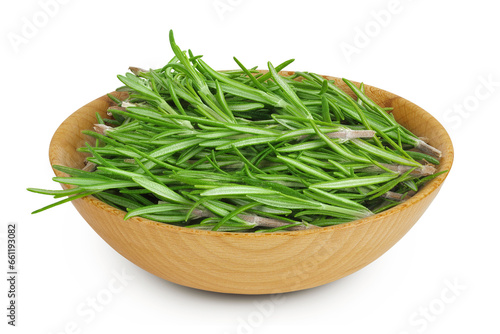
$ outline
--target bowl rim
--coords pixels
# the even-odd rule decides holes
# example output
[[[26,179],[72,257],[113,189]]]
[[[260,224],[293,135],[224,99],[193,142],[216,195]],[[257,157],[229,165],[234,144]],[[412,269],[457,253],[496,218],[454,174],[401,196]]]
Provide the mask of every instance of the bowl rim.
[[[413,196],[409,199],[391,208],[367,217],[336,225],[322,227],[303,230],[293,231],[261,232],[257,233],[253,232],[240,232],[220,231],[202,230],[173,225],[168,223],[163,223],[140,217],[134,217],[124,220],[126,212],[116,208],[90,195],[76,200],[81,200],[106,211],[110,214],[118,216],[125,223],[144,224],[181,233],[210,236],[229,236],[237,238],[244,237],[260,238],[294,236],[310,234],[329,233],[339,230],[358,227],[381,220],[388,216],[394,215],[421,201],[432,193],[442,185],[451,170],[454,158],[454,151],[452,142],[450,137],[443,125],[427,111],[410,101],[395,94],[379,88],[365,84],[365,89],[368,90],[372,89],[377,90],[386,95],[390,95],[392,99],[397,98],[402,99],[418,109],[421,113],[426,114],[429,123],[431,122],[440,129],[446,139],[446,150],[440,160],[439,169],[448,171],[429,181]],[[49,149],[49,158],[51,165],[55,165],[52,153],[59,144],[54,140],[64,123],[71,123],[72,119],[82,113],[84,108],[95,101],[107,97],[107,94],[90,102],[78,109],[65,119],[55,132],[52,138]],[[324,75],[322,76],[326,78],[338,82],[342,78]],[[66,176],[68,175],[57,170],[53,169],[54,173],[58,176]],[[294,73],[294,71],[281,71],[285,75],[289,75]],[[359,82],[351,81],[355,84],[359,86]],[[67,185],[61,185],[65,188],[70,187]],[[262,72],[268,71],[258,70]]]

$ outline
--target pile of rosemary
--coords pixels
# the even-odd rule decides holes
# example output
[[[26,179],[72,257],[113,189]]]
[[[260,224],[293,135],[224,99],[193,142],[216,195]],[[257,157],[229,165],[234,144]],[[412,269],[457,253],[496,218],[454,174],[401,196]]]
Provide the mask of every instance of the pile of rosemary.
[[[409,198],[427,181],[437,175],[434,165],[439,163],[440,152],[396,122],[389,109],[380,107],[364,94],[363,84],[358,88],[348,80],[343,79],[357,98],[353,99],[332,82],[314,73],[298,72],[291,76],[283,76],[278,73],[294,60],[289,60],[275,67],[269,62],[267,74],[247,68],[235,58],[240,70],[219,72],[211,68],[198,56],[182,51],[176,43],[171,30],[170,43],[175,57],[162,68],[149,71],[130,67],[131,73],[117,76],[124,85],[117,90],[130,93],[124,102],[110,95],[116,105],[108,109],[109,119],[103,119],[98,114],[94,131],[82,131],[95,139],[95,145],[87,144],[78,150],[91,154],[83,170],[60,166],[52,166],[71,177],[55,177],[53,181],[75,186],[66,190],[27,189],[34,192],[65,199],[35,211],[35,213],[75,199],[90,195],[126,212],[125,219],[136,216],[184,227],[217,231],[260,232],[308,229],[345,223],[381,212]]]

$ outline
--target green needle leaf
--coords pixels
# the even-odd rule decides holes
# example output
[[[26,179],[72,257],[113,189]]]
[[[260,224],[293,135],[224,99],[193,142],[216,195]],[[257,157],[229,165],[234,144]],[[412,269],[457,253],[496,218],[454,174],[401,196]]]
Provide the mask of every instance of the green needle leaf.
[[[392,174],[386,173],[388,174],[384,174],[372,176],[363,176],[352,178],[348,178],[327,182],[312,184],[309,188],[324,189],[338,189],[358,187],[366,186],[380,183],[387,182],[399,176],[396,173]]]
[[[263,195],[268,194],[277,194],[277,192],[272,190],[258,187],[250,186],[240,186],[236,185],[232,186],[219,187],[211,189],[205,191],[200,194],[202,196],[210,196],[217,197],[224,196],[222,197],[230,196],[234,196],[243,195],[243,196],[251,194],[259,194]]]
[[[186,199],[170,189],[166,186],[147,179],[140,177],[133,177],[133,181],[143,187],[149,190],[158,196],[162,199],[176,203],[187,204],[192,204],[192,202]]]

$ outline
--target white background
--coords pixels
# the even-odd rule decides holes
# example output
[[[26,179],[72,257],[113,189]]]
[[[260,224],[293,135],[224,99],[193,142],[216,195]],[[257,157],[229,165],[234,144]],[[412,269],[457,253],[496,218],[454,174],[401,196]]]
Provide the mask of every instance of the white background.
[[[2,126],[0,266],[7,273],[6,232],[7,222],[17,222],[19,250],[18,327],[6,326],[7,284],[3,278],[0,285],[0,331],[11,333],[328,333],[499,333],[498,317],[500,300],[498,186],[497,166],[500,89],[499,9],[492,0],[458,1],[405,0],[321,1],[219,0],[171,1],[26,0],[2,2],[0,10],[1,34],[1,92]],[[26,187],[58,189],[48,162],[48,144],[57,126],[74,110],[121,85],[115,75],[124,73],[130,65],[148,68],[160,67],[173,56],[168,43],[168,31],[172,28],[182,49],[190,48],[218,70],[236,68],[231,58],[236,55],[245,65],[265,68],[267,60],[277,64],[291,57],[297,60],[290,68],[349,78],[388,90],[413,101],[434,115],[449,131],[456,151],[455,164],[438,197],[412,230],[379,260],[343,279],[311,290],[285,294],[277,301],[268,296],[223,295],[178,286],[147,273],[120,256],[95,233],[69,204],[32,216],[30,212],[53,201],[51,197],[28,193]],[[102,301],[95,312],[90,305],[93,298]],[[124,282],[114,281],[117,274],[124,275]]]

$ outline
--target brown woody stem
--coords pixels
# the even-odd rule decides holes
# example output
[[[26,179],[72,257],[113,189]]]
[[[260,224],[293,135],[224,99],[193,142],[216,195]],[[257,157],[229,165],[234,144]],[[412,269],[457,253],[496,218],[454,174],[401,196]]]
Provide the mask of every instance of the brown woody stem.
[[[263,217],[255,215],[241,214],[237,216],[248,223],[255,224],[256,226],[274,228],[290,225],[290,223],[281,220]],[[213,213],[207,210],[197,209],[192,211],[192,215],[198,218],[215,217]],[[310,229],[315,228],[319,228],[318,226],[312,225],[301,225],[289,227],[287,230],[291,231],[300,230]]]
[[[434,156],[438,158],[441,158],[442,154],[442,152],[436,148],[426,143],[424,140],[420,139],[419,138],[416,148],[418,149],[422,152],[426,154],[428,154]]]
[[[85,162],[85,166],[81,169],[84,171],[92,172],[95,171],[95,170],[97,166],[95,163],[87,161],[86,159]]]
[[[94,124],[94,128],[93,126],[95,132],[104,135],[106,135],[106,132],[111,129],[113,129],[113,128],[104,124]]]
[[[409,175],[416,176],[426,176],[434,174],[436,172],[436,168],[432,165],[425,165],[421,167],[417,168],[410,166],[401,165],[395,164],[391,164],[381,163],[382,166],[392,171],[402,174],[406,172],[411,169],[415,168]],[[381,170],[381,168],[377,166],[372,166],[363,169],[363,171],[370,172],[377,172]]]
[[[326,133],[326,135],[330,138],[335,138],[347,140],[359,138],[372,138],[375,136],[376,132],[372,130],[355,130],[348,129],[344,130]],[[298,140],[302,140],[308,137],[308,135],[303,135],[299,137],[298,136]]]
[[[133,74],[137,76],[138,75],[141,73],[142,73],[149,72],[141,68],[137,67],[130,66],[129,69]]]
[[[398,201],[403,201],[408,199],[414,195],[415,193],[414,191],[410,191],[404,194],[389,191],[384,194],[381,197],[391,200]]]
[[[372,130],[353,130],[347,129],[349,130],[338,131],[325,134],[330,138],[336,138],[350,140],[348,139],[363,138],[370,138],[374,137],[376,132]]]

